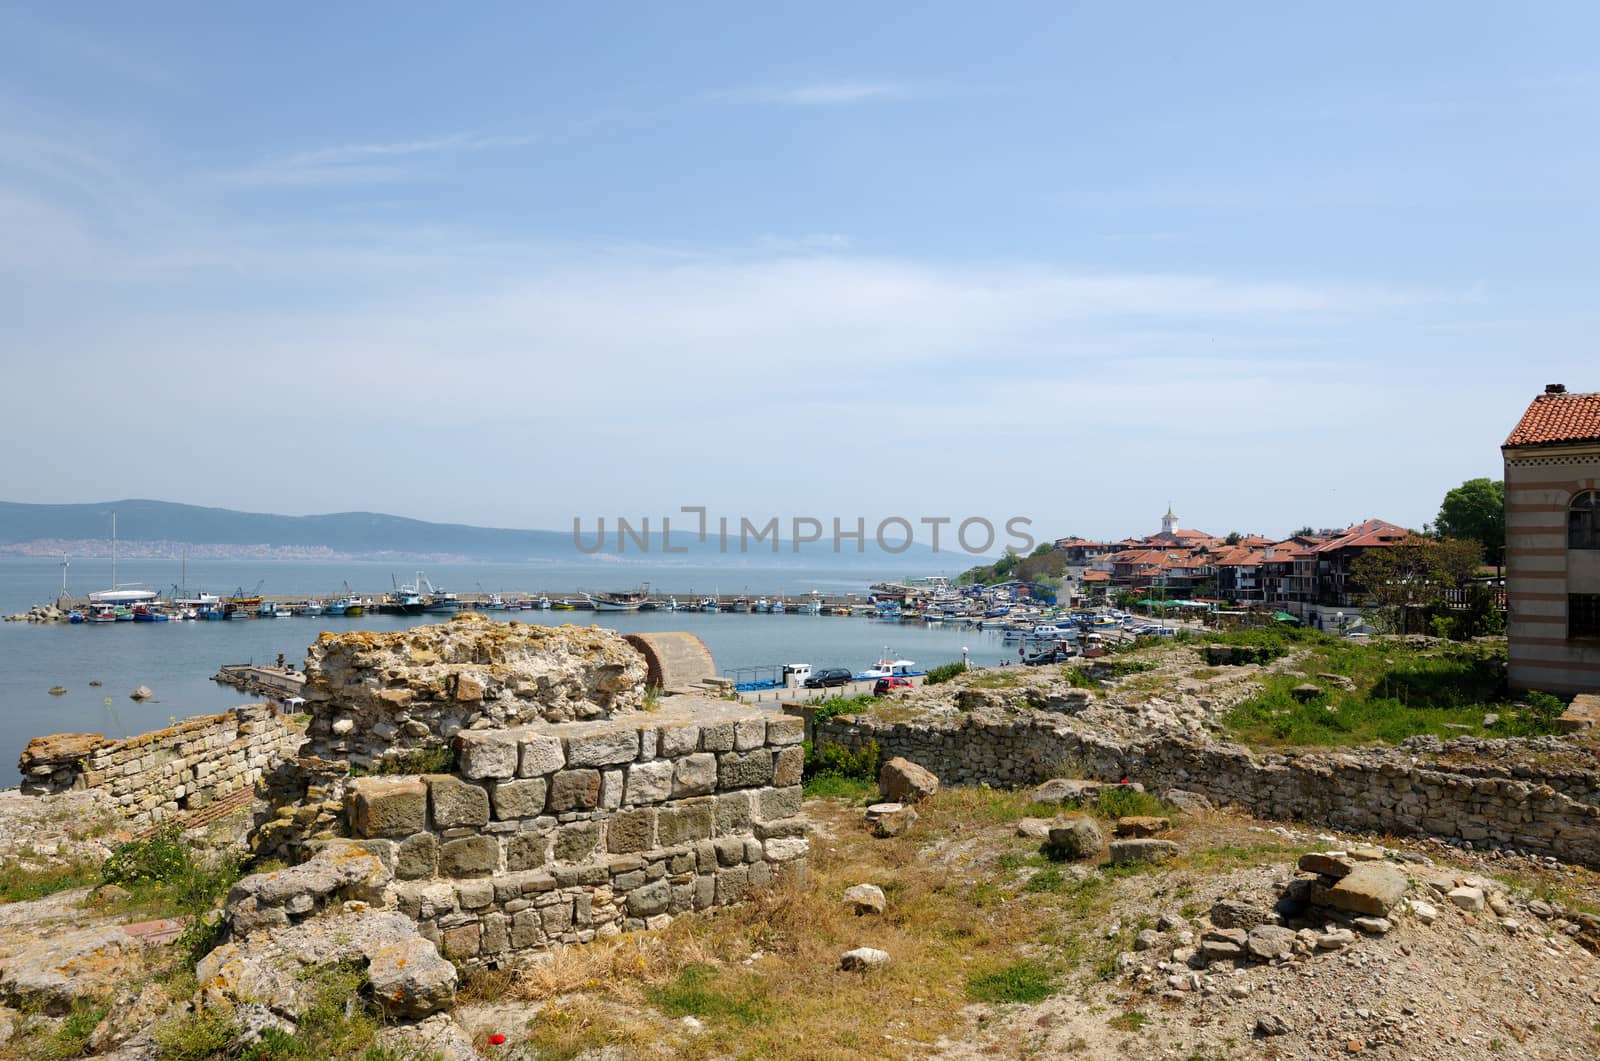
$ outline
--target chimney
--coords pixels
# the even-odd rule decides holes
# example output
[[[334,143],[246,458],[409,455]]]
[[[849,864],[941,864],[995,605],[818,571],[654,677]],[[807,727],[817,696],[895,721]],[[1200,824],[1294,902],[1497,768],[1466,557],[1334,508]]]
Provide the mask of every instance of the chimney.
[[[1566,393],[1566,388],[1564,384],[1558,383],[1547,384],[1545,388],[1545,393],[1553,395]]]

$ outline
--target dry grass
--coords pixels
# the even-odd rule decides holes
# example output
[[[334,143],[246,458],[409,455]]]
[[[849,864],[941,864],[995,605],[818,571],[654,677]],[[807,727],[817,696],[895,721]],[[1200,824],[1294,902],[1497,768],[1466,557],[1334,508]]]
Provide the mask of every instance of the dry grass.
[[[1092,970],[1110,945],[1097,935],[1110,894],[1099,876],[1079,883],[1058,876],[1045,889],[1029,885],[1039,872],[1037,845],[1012,836],[1016,819],[1041,810],[1023,795],[980,789],[954,789],[922,805],[922,819],[909,836],[874,840],[861,828],[859,811],[826,801],[808,804],[808,813],[825,828],[813,841],[807,885],[776,890],[740,907],[675,920],[667,929],[568,949],[518,974],[509,993],[543,1006],[529,1023],[529,1041],[546,1057],[568,1057],[600,1043],[626,1044],[635,1056],[856,1058],[914,1056],[968,1020],[962,1010],[989,984],[1018,968],[1030,969],[1030,986],[1054,975]],[[845,888],[864,881],[884,888],[889,908],[883,916],[858,917],[840,899]],[[887,968],[865,975],[838,971],[839,954],[857,946],[878,947],[893,957]],[[683,1015],[704,1023],[698,1032],[681,1025]]]

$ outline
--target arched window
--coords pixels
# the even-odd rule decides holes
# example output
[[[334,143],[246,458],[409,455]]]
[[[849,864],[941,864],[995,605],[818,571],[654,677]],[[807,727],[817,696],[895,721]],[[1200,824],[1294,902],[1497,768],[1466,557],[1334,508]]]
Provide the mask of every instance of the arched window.
[[[1568,517],[1568,549],[1600,549],[1600,491],[1590,490],[1576,495],[1570,503]]]

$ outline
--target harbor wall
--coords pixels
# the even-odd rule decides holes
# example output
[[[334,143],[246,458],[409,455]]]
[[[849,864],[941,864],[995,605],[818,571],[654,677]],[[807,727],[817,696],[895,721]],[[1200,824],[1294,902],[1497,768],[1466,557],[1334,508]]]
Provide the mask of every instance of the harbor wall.
[[[1166,736],[1123,742],[1041,718],[990,720],[967,714],[959,719],[888,722],[842,715],[816,726],[816,742],[836,742],[855,748],[876,740],[885,759],[900,755],[935,772],[945,783],[1021,787],[1056,777],[1137,781],[1154,790],[1184,789],[1264,818],[1299,820],[1332,828],[1399,835],[1431,835],[1484,845],[1510,846],[1600,868],[1600,788],[1595,774],[1570,772],[1545,777],[1531,766],[1500,768],[1491,765],[1514,741],[1461,741],[1460,757],[1483,753],[1475,766],[1449,767],[1426,761],[1422,747],[1263,755],[1238,745],[1204,743]],[[1528,741],[1505,758],[1537,763],[1539,741]]]
[[[305,738],[301,724],[267,704],[251,704],[219,714],[186,719],[170,727],[120,740],[110,740],[99,734],[59,734],[32,739],[19,760],[23,792],[39,795],[71,790],[90,791],[103,796],[129,828],[143,828],[183,815],[253,786],[280,761],[293,758]]]
[[[712,700],[629,719],[464,732],[456,738],[458,767],[450,774],[350,778],[345,790],[347,832],[393,874],[386,900],[414,919],[448,957],[470,964],[495,964],[522,952],[666,925],[676,914],[739,902],[752,890],[803,878],[808,846],[801,812],[802,720]]]

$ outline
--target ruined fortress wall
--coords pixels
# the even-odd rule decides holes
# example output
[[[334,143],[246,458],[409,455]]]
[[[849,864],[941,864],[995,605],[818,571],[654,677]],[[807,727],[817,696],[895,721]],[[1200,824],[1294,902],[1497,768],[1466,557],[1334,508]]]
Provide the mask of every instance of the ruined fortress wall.
[[[304,692],[311,714],[309,753],[368,769],[384,768],[412,749],[444,747],[462,730],[602,718],[639,710],[645,701],[646,659],[613,630],[569,625],[556,627],[494,621],[474,613],[463,613],[446,622],[390,632],[323,633],[308,651]]]
[[[876,722],[870,719],[833,718],[818,727],[817,742],[837,741],[853,748],[875,739],[884,757],[903,756],[937,773],[947,783],[1019,787],[1062,776],[1138,781],[1158,791],[1171,787],[1194,791],[1262,817],[1300,820],[1334,828],[1406,835],[1424,834],[1517,847],[1600,868],[1600,807],[1591,799],[1573,798],[1579,783],[1568,777],[1565,793],[1537,779],[1475,770],[1472,776],[1433,766],[1401,750],[1369,750],[1298,755],[1259,755],[1239,745],[1214,745],[1169,738],[1122,743],[1047,720],[988,721],[970,716],[959,722]]]
[[[300,726],[268,704],[252,704],[219,714],[186,719],[171,727],[120,740],[109,740],[99,734],[60,734],[33,739],[24,751],[19,762],[23,791],[34,795],[81,789],[100,794],[131,828],[145,828],[251,787],[277,762],[294,757],[305,736]]]
[[[801,811],[802,721],[720,701],[699,700],[619,720],[461,732],[456,774],[351,778],[345,796],[349,832],[393,871],[390,899],[452,958],[491,964],[519,952],[663,925],[675,914],[741,901],[749,890],[803,876],[807,844]]]

